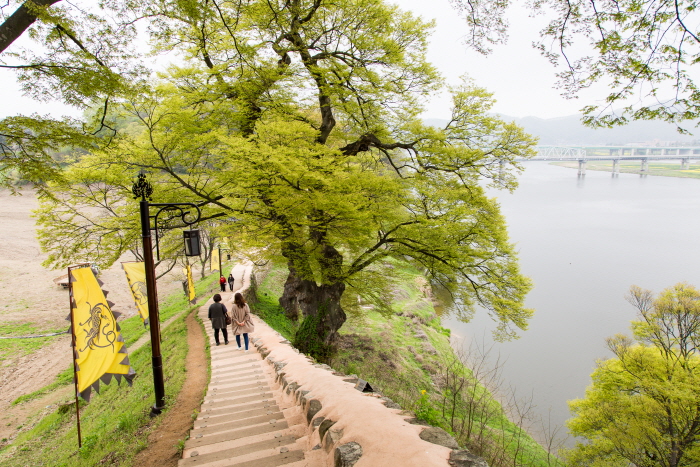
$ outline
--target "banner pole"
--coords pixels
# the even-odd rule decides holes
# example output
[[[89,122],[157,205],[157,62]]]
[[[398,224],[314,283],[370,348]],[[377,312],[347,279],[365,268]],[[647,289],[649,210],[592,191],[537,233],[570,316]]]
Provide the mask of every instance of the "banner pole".
[[[73,297],[73,290],[71,276],[71,267],[68,267],[69,304],[70,308],[71,334],[72,341],[71,346],[74,375],[74,383],[75,399],[77,423],[78,440],[79,448],[83,447],[82,446],[81,430],[79,408],[78,383],[76,356],[77,351],[76,346],[76,338],[74,324]]]

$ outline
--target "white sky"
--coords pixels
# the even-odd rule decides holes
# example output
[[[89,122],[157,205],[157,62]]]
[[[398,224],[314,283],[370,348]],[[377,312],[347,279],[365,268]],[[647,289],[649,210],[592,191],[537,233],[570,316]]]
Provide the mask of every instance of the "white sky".
[[[390,0],[404,9],[412,11],[426,20],[435,19],[437,24],[431,39],[428,58],[440,71],[450,84],[458,84],[460,76],[465,74],[473,78],[476,84],[492,91],[497,102],[492,111],[514,117],[535,116],[543,118],[549,118],[576,114],[585,104],[592,104],[594,97],[599,99],[605,96],[601,91],[595,97],[591,92],[577,100],[565,100],[553,86],[555,82],[555,68],[530,45],[537,38],[544,21],[542,17],[530,18],[527,11],[515,9],[511,12],[510,39],[506,45],[496,46],[492,54],[486,57],[464,46],[463,39],[467,31],[466,24],[449,4],[448,0]],[[11,70],[0,69],[0,117],[32,113],[79,116],[80,112],[57,102],[41,103],[22,96]],[[447,96],[435,96],[423,118],[449,118],[449,102]]]
[[[466,23],[446,0],[435,1],[417,0],[390,0],[404,9],[412,11],[426,20],[436,19],[437,25],[432,36],[428,55],[429,59],[441,72],[451,85],[458,83],[460,76],[467,74],[480,86],[493,93],[497,102],[493,111],[513,117],[536,116],[542,118],[560,117],[579,113],[581,108],[605,97],[603,88],[596,96],[593,92],[581,93],[581,98],[572,100],[564,99],[554,85],[556,80],[554,67],[537,51],[532,47],[532,42],[539,40],[539,31],[546,25],[546,20],[542,15],[532,19],[526,9],[514,5],[509,12],[509,41],[504,45],[494,46],[491,54],[486,57],[467,47],[464,42],[468,29]],[[425,118],[446,118],[449,103],[444,95],[442,99],[434,99],[426,113]]]

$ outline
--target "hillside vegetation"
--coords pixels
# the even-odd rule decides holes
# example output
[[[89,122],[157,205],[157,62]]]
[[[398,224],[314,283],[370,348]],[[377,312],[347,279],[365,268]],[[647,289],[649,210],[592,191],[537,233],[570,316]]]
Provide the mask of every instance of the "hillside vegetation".
[[[563,464],[533,439],[523,427],[529,424],[526,413],[528,407],[509,398],[504,405],[490,392],[499,390],[497,377],[476,348],[459,357],[450,345],[450,330],[443,328],[433,307],[430,284],[415,268],[404,264],[386,263],[400,279],[390,294],[390,311],[378,311],[360,302],[359,311],[350,312],[347,321],[341,329],[337,352],[327,361],[334,369],[346,374],[353,374],[369,382],[374,389],[415,414],[417,423],[439,426],[452,434],[461,446],[485,458],[492,467],[520,465],[525,466],[559,466]],[[257,294],[259,302],[254,308],[263,319],[290,341],[294,341],[299,324],[288,320],[277,303],[287,272],[283,266],[277,265],[262,275]]]

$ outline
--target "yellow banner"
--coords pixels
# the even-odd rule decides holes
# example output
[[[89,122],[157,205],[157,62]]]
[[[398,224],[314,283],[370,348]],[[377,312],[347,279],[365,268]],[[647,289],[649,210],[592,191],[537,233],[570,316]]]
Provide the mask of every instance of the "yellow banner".
[[[75,338],[74,356],[77,366],[78,391],[84,399],[89,400],[92,388],[99,393],[99,381],[108,384],[114,375],[120,383],[123,376],[130,385],[135,374],[130,366],[125,344],[116,320],[118,313],[113,313],[102,289],[89,266],[69,269],[72,311],[71,316],[72,326]]]
[[[220,259],[219,250],[218,248],[214,248],[211,255],[211,264],[210,268],[212,272],[215,271],[219,271],[219,265]]]
[[[121,264],[126,276],[137,310],[145,325],[148,324],[149,313],[147,295],[145,271],[144,262],[123,262]]]
[[[196,296],[191,268],[189,264],[185,267],[187,268],[183,268],[183,273],[186,278],[186,295],[188,299],[193,304]]]

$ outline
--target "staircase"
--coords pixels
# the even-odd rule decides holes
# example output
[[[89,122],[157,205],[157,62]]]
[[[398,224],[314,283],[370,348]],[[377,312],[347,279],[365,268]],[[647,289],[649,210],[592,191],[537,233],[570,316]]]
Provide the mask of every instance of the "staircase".
[[[247,353],[237,349],[234,335],[228,345],[216,346],[207,314],[208,304],[200,308],[200,314],[211,340],[211,380],[201,410],[187,441],[179,467],[203,466],[210,467],[236,466],[241,467],[270,467],[281,466],[298,467],[310,465],[305,459],[303,438],[306,427],[300,408],[295,405],[284,405],[280,389],[274,390],[274,370],[264,362],[252,343]]]

